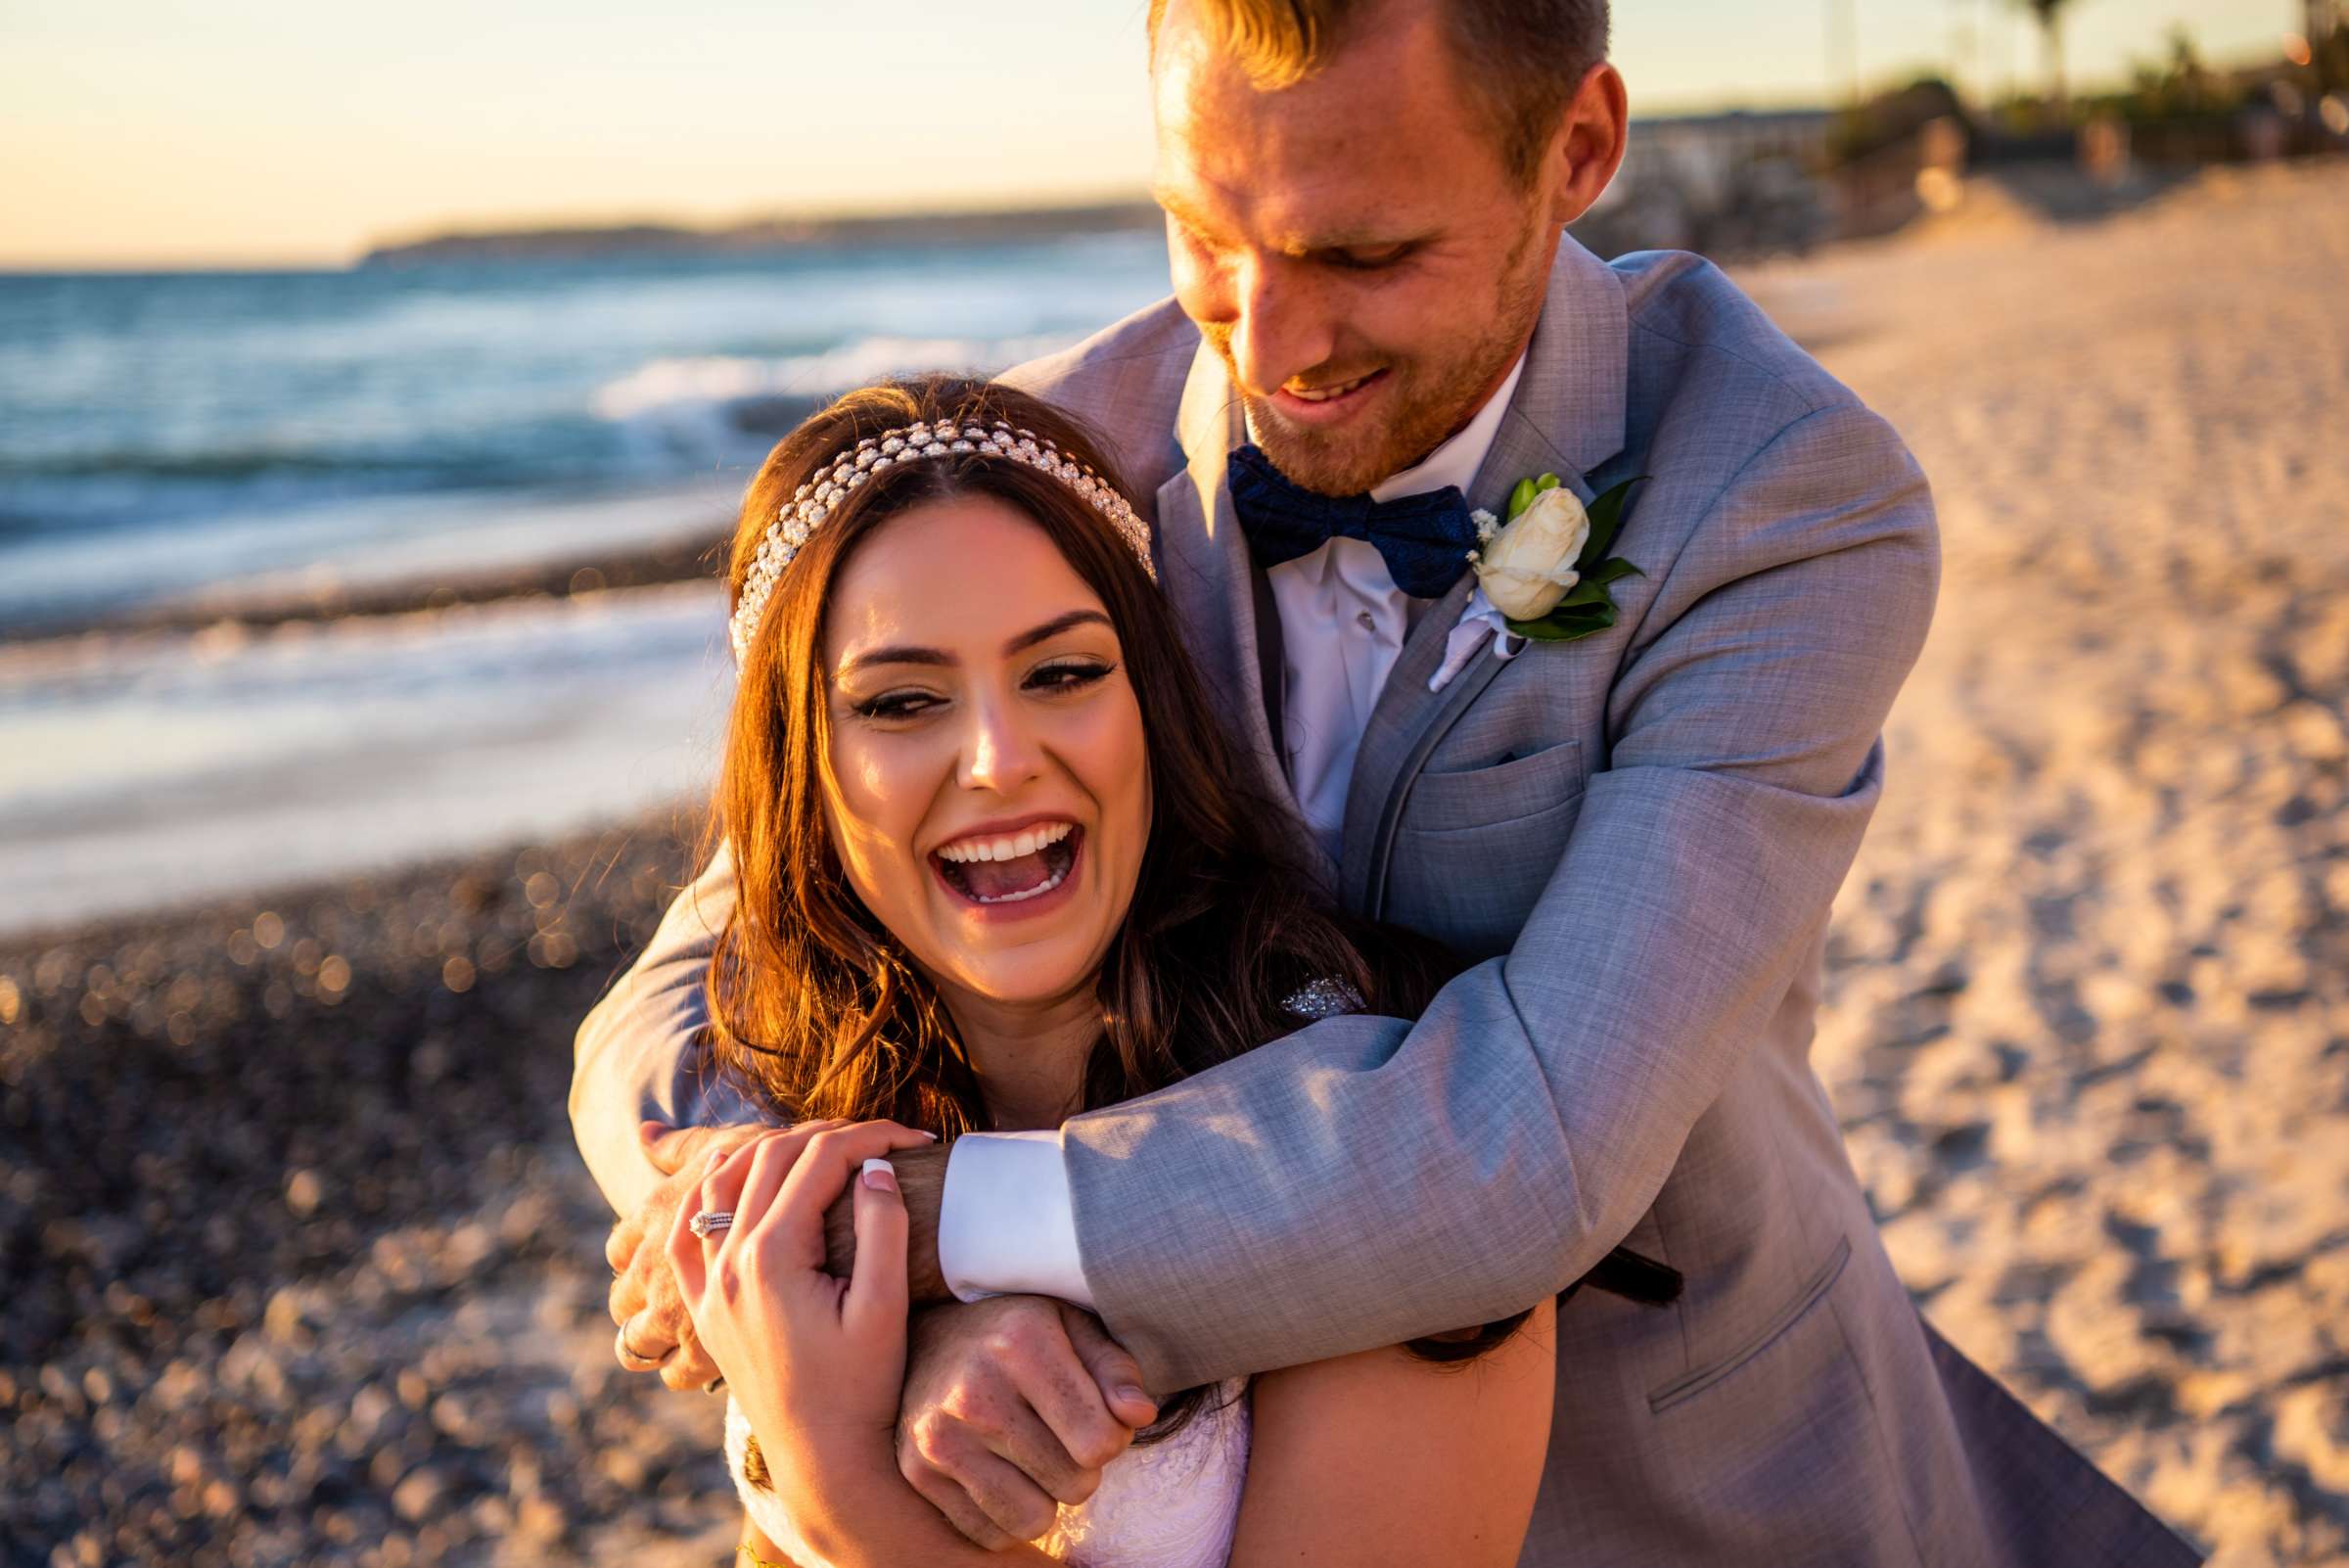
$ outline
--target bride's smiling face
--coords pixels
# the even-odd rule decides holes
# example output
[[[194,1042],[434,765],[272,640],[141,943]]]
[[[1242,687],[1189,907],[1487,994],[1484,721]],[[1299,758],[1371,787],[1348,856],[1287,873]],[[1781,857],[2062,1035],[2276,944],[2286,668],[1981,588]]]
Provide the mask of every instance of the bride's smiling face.
[[[1144,726],[1106,608],[1039,528],[1010,503],[978,494],[920,505],[881,525],[837,570],[826,597],[822,654],[830,731],[825,812],[831,842],[854,892],[950,1000],[959,992],[999,1004],[1051,1003],[1089,984],[1129,905],[1148,836],[1151,810]]]

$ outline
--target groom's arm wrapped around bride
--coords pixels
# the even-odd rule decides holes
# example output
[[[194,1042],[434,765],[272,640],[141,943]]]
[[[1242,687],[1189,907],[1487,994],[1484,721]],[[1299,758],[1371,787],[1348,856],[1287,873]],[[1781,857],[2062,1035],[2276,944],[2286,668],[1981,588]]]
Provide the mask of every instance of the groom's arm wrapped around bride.
[[[1790,1210],[1737,1219],[1760,1195],[1677,1218],[1652,1212],[1696,1126],[1732,1094],[1783,1144],[1769,1161],[1843,1162],[1823,1101],[1784,1111],[1819,1094],[1804,1058],[1825,919],[1882,785],[1878,729],[1928,625],[1938,573],[1934,526],[1924,478],[1891,430],[1784,341],[1710,266],[1677,255],[1622,278],[1568,241],[1490,473],[1562,469],[1594,490],[1617,475],[1647,474],[1618,547],[1644,575],[1614,585],[1622,623],[1599,638],[1532,648],[1415,726],[1371,724],[1356,768],[1372,846],[1348,835],[1338,890],[1356,910],[1421,930],[1481,960],[1451,984],[1419,1021],[1336,1017],[1158,1094],[1069,1122],[1061,1139],[1084,1280],[1101,1314],[1160,1388],[1184,1387],[1504,1316],[1573,1281],[1620,1242],[1682,1269],[1695,1303],[1754,1270],[1725,1228],[1770,1245]],[[685,1127],[755,1120],[747,1104],[700,1062],[708,954],[731,901],[732,872],[722,853],[674,904],[646,952],[581,1027],[573,1116],[591,1170],[624,1215],[661,1179],[637,1137],[644,1118]],[[1186,386],[1221,370],[1167,306],[1060,358],[1005,377],[1102,421],[1101,399],[1149,369],[1178,390],[1146,392],[1170,424]],[[1662,406],[1633,408],[1626,366],[1637,337],[1721,334],[1726,311],[1742,337],[1776,339],[1783,360],[1741,366],[1683,345]],[[1132,466],[1160,485],[1160,552],[1180,553],[1170,499],[1190,514],[1223,501],[1161,460]],[[1408,651],[1389,685],[1409,685]]]
[[[1281,638],[1336,633],[1283,623],[1235,523],[1226,467],[1246,436],[1225,367],[1172,300],[1006,378],[1100,425],[1152,515],[1159,576],[1266,799],[1286,813],[1346,909],[1437,939],[1469,962],[1417,1020],[1335,1015],[1145,1097],[1086,1113],[1012,1146],[966,1135],[947,1166],[943,1209],[984,1207],[983,1268],[944,1273],[958,1293],[1036,1289],[1092,1307],[1157,1391],[1185,1389],[1502,1319],[1557,1293],[1620,1245],[1680,1271],[1686,1289],[1666,1309],[1583,1291],[1555,1313],[1556,1418],[1523,1560],[2186,1561],[2183,1546],[1924,1324],[1893,1270],[1809,1055],[1830,909],[1884,783],[1881,725],[1925,638],[1938,582],[1938,542],[1926,480],[1898,438],[1706,261],[1664,252],[1601,262],[1568,237],[1465,499],[1498,512],[1522,478],[1553,473],[1584,501],[1642,475],[1612,549],[1638,570],[1609,584],[1619,619],[1596,634],[1448,666],[1448,639],[1472,608],[1470,575],[1417,613],[1361,733],[1335,849],[1308,835],[1276,746]],[[661,1181],[637,1128],[749,1119],[749,1107],[704,1070],[704,979],[733,881],[719,854],[580,1030],[571,1111],[588,1166],[623,1217]]]
[[[1653,472],[1623,548],[1647,574],[1621,595],[1626,624],[1608,639],[1529,650],[1474,696],[1377,810],[1352,810],[1340,886],[1352,907],[1436,936],[1481,958],[1415,1022],[1341,1017],[1165,1093],[1078,1120],[1062,1135],[1082,1260],[1094,1304],[1155,1381],[1171,1386],[1359,1349],[1515,1310],[1580,1276],[1619,1242],[1684,1272],[1698,1313],[1722,1291],[1774,1290],[1780,1305],[1831,1248],[1787,1232],[1807,1211],[1819,1225],[1865,1225],[1861,1203],[1836,1216],[1769,1179],[1787,1161],[1842,1167],[1840,1140],[1822,1104],[1789,1119],[1785,1102],[1818,1096],[1805,1057],[1826,916],[1882,786],[1879,726],[1927,628],[1937,576],[1932,516],[1923,478],[1886,426],[1844,396],[1781,384],[1663,451],[1585,473]],[[1701,1121],[1727,1132],[1674,1205],[1658,1202]],[[1367,782],[1405,770],[1374,719],[1359,764]],[[1756,1157],[1734,1204],[1714,1187],[1735,1156]],[[1638,1309],[1589,1298],[1589,1314],[1634,1319]]]
[[[1737,309],[1743,330],[1776,336],[1712,268],[1676,256],[1629,287],[1568,240],[1500,450],[1591,476],[1651,472],[1619,547],[1645,575],[1615,585],[1623,623],[1604,637],[1533,649],[1498,669],[1392,793],[1380,855],[1347,845],[1339,882],[1350,905],[1484,956],[1416,1022],[1341,1016],[1154,1096],[1071,1121],[1061,1139],[1086,1286],[1101,1314],[1160,1387],[1183,1387],[1503,1316],[1578,1278],[1618,1243],[1700,1275],[1734,1210],[1669,1225],[1651,1211],[1697,1125],[1736,1085],[1788,1136],[1783,1101],[1818,1096],[1805,1057],[1823,925],[1882,784],[1878,728],[1926,632],[1938,571],[1924,479],[1892,431],[1787,345],[1784,363],[1686,379],[1627,452],[1625,384],[1575,385],[1593,338],[1628,358],[1634,308]],[[682,1126],[752,1120],[748,1107],[697,1060],[710,944],[731,901],[723,854],[678,899],[644,955],[581,1028],[573,1112],[591,1169],[623,1215],[660,1179],[635,1135],[644,1117]],[[1188,330],[1171,309],[1011,379],[1082,410],[1111,371],[1133,380],[1129,345]],[[1843,1163],[1824,1102],[1804,1106],[1801,1159]],[[1358,767],[1369,786],[1384,761],[1375,718]],[[1188,344],[1156,356],[1196,382]],[[1689,1280],[1697,1299],[1747,1268]],[[1587,405],[1560,420],[1543,398]],[[1764,1242],[1783,1220],[1745,1227]]]
[[[1816,1255],[1787,1225],[1867,1222],[1806,1053],[1825,920],[1882,784],[1878,728],[1926,632],[1938,575],[1932,509],[1923,477],[1892,431],[1783,339],[1715,269],[1684,255],[1609,268],[1566,240],[1516,394],[1478,483],[1505,493],[1520,472],[1563,471],[1587,490],[1645,473],[1618,547],[1643,574],[1613,585],[1622,622],[1606,634],[1474,668],[1442,696],[1420,698],[1408,648],[1362,741],[1337,889],[1355,910],[1420,930],[1478,959],[1418,1021],[1337,1017],[1154,1096],[1071,1121],[1061,1141],[1083,1272],[1094,1305],[1161,1388],[1310,1360],[1508,1314],[1567,1284],[1624,1241],[1688,1275],[1693,1313],[1724,1290],[1787,1293]],[[581,1028],[573,1115],[591,1169],[623,1215],[660,1179],[636,1136],[644,1118],[681,1126],[752,1120],[747,1104],[704,1071],[696,1046],[711,942],[730,906],[732,873],[722,853],[677,900],[644,955]],[[1008,378],[1107,424],[1158,498],[1160,548],[1176,593],[1221,489],[1220,365],[1170,304]],[[1710,1116],[1721,1132],[1683,1205],[1657,1205],[1694,1129]],[[1832,1167],[1845,1213],[1824,1215],[1778,1184],[1788,1163]],[[1153,408],[1183,439],[1160,455],[1144,436]]]

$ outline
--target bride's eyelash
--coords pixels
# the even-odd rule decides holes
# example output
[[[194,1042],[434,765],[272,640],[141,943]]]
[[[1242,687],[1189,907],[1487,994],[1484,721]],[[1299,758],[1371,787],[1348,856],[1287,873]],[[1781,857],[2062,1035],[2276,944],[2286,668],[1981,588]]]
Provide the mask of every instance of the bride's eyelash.
[[[1092,684],[1113,672],[1116,665],[1094,658],[1072,657],[1051,662],[1032,672],[1026,684],[1052,689],[1074,689]]]
[[[860,718],[888,720],[915,716],[941,700],[931,693],[917,690],[900,690],[882,693],[852,704],[852,712]]]

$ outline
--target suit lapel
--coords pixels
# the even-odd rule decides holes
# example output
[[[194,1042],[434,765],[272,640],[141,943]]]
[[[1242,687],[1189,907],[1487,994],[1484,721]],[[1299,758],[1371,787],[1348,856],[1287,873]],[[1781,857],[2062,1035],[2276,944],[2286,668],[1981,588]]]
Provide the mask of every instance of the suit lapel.
[[[1418,761],[1498,670],[1500,662],[1481,655],[1440,692],[1430,694],[1426,685],[1440,666],[1450,634],[1474,592],[1474,577],[1465,575],[1443,599],[1434,603],[1409,633],[1375,706],[1359,746],[1348,791],[1339,887],[1345,907],[1367,918],[1377,918],[1376,903],[1402,783],[1416,773]]]
[[[1327,887],[1334,885],[1336,871],[1303,820],[1281,761],[1276,720],[1282,674],[1276,615],[1260,628],[1259,614],[1270,615],[1270,593],[1248,549],[1225,487],[1228,454],[1244,438],[1240,404],[1219,358],[1203,344],[1186,383],[1176,425],[1187,466],[1162,485],[1157,495],[1161,577],[1167,594],[1189,633],[1186,640],[1194,661],[1208,679],[1249,769],[1252,787],[1282,808],[1289,836]]]
[[[1554,471],[1587,504],[1593,496],[1586,475],[1623,449],[1628,390],[1628,312],[1619,276],[1569,236],[1564,236],[1515,394],[1467,496],[1472,506],[1499,513],[1517,480]],[[1426,690],[1452,629],[1474,591],[1474,576],[1465,570],[1451,591],[1415,623],[1375,706],[1359,750],[1347,800],[1340,886],[1348,908],[1375,917],[1395,824],[1409,783],[1437,742],[1497,672],[1499,662],[1482,654],[1439,694]]]

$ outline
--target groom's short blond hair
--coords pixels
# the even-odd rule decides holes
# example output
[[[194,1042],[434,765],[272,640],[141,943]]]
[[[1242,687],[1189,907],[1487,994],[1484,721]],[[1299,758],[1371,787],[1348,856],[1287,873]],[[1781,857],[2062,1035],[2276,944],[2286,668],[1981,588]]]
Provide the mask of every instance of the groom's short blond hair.
[[[1608,0],[1434,0],[1448,23],[1456,68],[1496,125],[1507,168],[1520,180],[1529,180],[1588,69],[1607,58],[1610,17]],[[1392,0],[1195,0],[1221,43],[1260,88],[1278,89],[1309,76],[1345,45],[1352,27]],[[1148,28],[1154,42],[1168,0],[1149,0]]]

